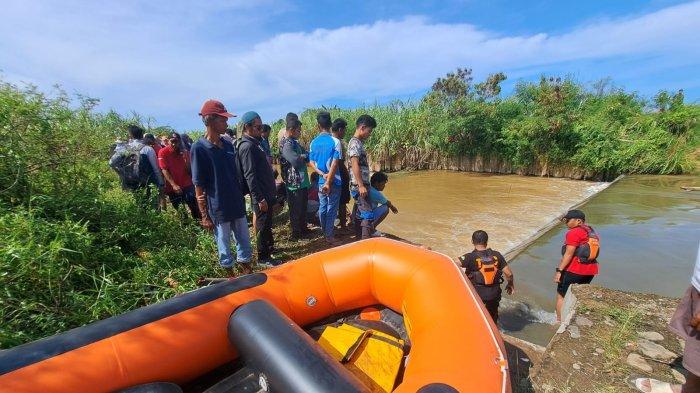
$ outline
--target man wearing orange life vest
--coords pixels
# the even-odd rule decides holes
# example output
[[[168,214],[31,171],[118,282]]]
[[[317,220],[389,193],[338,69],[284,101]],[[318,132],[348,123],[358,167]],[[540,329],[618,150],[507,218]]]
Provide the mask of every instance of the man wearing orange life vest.
[[[562,257],[558,266],[553,280],[557,285],[557,294],[556,311],[557,321],[561,322],[561,311],[565,294],[571,284],[589,284],[598,272],[597,258],[598,254],[598,236],[592,228],[585,223],[585,214],[579,210],[569,210],[562,219],[569,229],[565,236],[565,241],[562,247]]]
[[[499,252],[487,247],[488,239],[488,234],[482,230],[476,230],[472,236],[472,242],[474,246],[474,250],[458,258],[467,275],[496,325],[498,318],[498,309],[502,295],[501,284],[503,281],[502,277],[504,274],[507,281],[506,292],[511,296],[514,292],[514,276],[504,257]]]

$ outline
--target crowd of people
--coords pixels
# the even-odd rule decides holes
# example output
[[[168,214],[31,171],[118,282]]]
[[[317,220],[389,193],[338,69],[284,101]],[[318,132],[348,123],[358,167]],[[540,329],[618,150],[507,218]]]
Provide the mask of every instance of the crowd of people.
[[[336,235],[336,230],[347,232],[351,226],[358,239],[384,235],[375,228],[387,215],[390,210],[397,214],[398,210],[382,193],[388,179],[386,174],[377,171],[370,180],[370,172],[364,143],[377,125],[375,119],[368,115],[361,115],[355,122],[355,131],[346,148],[344,140],[348,123],[343,119],[332,120],[329,112],[321,111],[316,117],[318,135],[311,141],[308,150],[300,143],[302,124],[295,112],[287,114],[284,127],[280,130],[277,139],[279,156],[273,157],[270,141],[271,126],[263,123],[259,113],[250,111],[241,115],[239,125],[240,135],[228,125],[229,119],[237,116],[228,112],[221,102],[209,99],[203,105],[199,114],[206,129],[204,135],[193,143],[187,135],[174,132],[157,138],[135,125],[127,127],[129,141],[115,145],[109,164],[119,174],[123,188],[133,191],[143,208],[166,209],[166,197],[175,209],[186,206],[192,218],[199,221],[203,227],[213,231],[218,250],[220,266],[232,272],[235,263],[244,274],[252,272],[253,253],[244,196],[249,195],[258,264],[272,266],[281,263],[274,258],[275,241],[272,229],[273,216],[286,201],[288,205],[288,218],[291,231],[290,240],[295,241],[311,236],[312,228],[317,225],[329,247],[341,244]],[[353,214],[348,214],[348,203],[355,198]],[[275,166],[275,161],[279,162],[279,172]],[[231,246],[235,245],[235,257]]]

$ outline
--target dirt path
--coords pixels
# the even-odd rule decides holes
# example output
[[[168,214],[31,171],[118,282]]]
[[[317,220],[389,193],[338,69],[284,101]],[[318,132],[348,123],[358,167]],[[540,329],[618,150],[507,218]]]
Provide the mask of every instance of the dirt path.
[[[550,393],[577,392],[605,393],[610,392],[635,392],[626,383],[626,378],[632,375],[652,377],[664,381],[678,383],[686,371],[681,367],[682,342],[667,329],[667,325],[678,303],[678,299],[668,298],[655,295],[622,292],[589,285],[571,286],[575,301],[571,302],[573,312],[570,324],[560,329],[561,333],[554,336],[540,362],[532,371],[533,391]]]

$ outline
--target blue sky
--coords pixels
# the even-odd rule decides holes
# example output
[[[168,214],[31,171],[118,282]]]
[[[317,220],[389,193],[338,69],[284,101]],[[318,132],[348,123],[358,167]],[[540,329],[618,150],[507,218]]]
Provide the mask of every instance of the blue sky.
[[[66,90],[102,99],[100,110],[114,109],[122,113],[136,112],[182,130],[202,128],[197,113],[202,102],[209,98],[221,99],[234,114],[256,109],[269,122],[290,112],[317,105],[353,106],[396,98],[419,98],[436,78],[459,67],[471,67],[477,80],[493,72],[504,71],[508,76],[504,91],[507,95],[517,80],[536,80],[541,75],[571,75],[584,83],[610,76],[615,84],[649,97],[661,89],[685,89],[687,100],[700,101],[700,1],[503,1],[449,0],[416,2],[402,1],[330,1],[296,2],[284,0],[199,0],[50,1],[4,0],[0,14],[0,67],[2,78],[13,83],[33,83],[45,90],[58,83]]]

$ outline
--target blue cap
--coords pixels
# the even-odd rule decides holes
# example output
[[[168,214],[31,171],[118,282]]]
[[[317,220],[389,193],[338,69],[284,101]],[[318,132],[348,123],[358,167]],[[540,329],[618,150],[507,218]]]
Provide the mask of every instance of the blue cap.
[[[241,122],[245,125],[252,123],[254,119],[259,118],[261,117],[256,112],[252,111],[247,111],[249,112],[244,113],[241,118]]]

